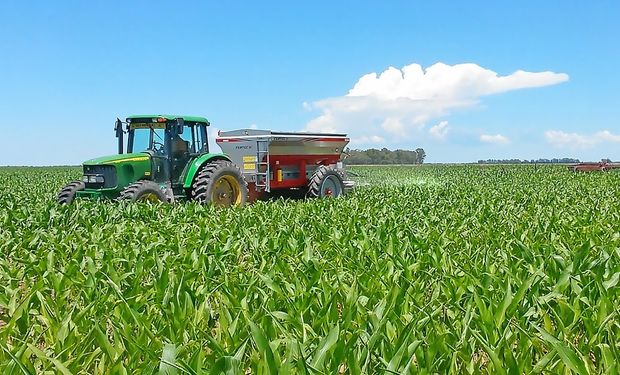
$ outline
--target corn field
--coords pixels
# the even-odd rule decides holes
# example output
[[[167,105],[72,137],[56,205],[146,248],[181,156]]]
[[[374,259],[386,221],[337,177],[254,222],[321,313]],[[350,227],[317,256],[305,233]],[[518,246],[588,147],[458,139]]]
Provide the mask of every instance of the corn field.
[[[581,374],[617,374],[620,357],[619,281],[620,275],[620,172],[574,174],[561,167],[505,166],[424,166],[420,167],[352,167],[360,187],[344,198],[315,200],[273,200],[235,209],[217,209],[192,203],[169,205],[142,203],[138,204],[82,200],[68,206],[57,206],[54,194],[68,181],[80,177],[80,168],[0,168],[0,374],[414,374],[449,373],[482,374]]]

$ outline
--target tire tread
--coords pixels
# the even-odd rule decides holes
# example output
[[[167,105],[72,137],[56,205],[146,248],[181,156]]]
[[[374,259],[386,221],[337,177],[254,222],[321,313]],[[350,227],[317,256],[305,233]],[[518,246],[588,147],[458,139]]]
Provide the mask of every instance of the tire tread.
[[[121,201],[130,201],[134,202],[140,199],[140,194],[147,189],[151,189],[157,192],[158,197],[160,201],[164,203],[168,203],[168,200],[165,195],[161,190],[159,186],[155,182],[148,180],[141,180],[130,184],[124,189],[120,193],[118,200]]]
[[[338,177],[342,185],[343,182],[343,175],[337,170],[331,167],[324,165],[320,165],[315,171],[308,184],[308,188],[307,197],[314,198],[321,198],[321,193],[320,189],[321,185],[328,174],[332,174]],[[344,186],[341,186],[342,190],[341,194],[345,193],[344,192]]]
[[[68,204],[72,203],[75,198],[76,192],[85,188],[85,183],[82,181],[76,180],[72,181],[63,187],[57,196],[57,202],[60,204]]]
[[[242,205],[248,197],[248,190],[247,183],[240,169],[236,165],[229,161],[225,160],[214,160],[204,165],[199,171],[195,177],[191,187],[190,194],[191,199],[203,204],[210,203],[209,190],[210,186],[213,182],[216,176],[218,171],[224,168],[229,168],[233,169],[236,176],[241,182],[240,187],[240,193],[246,198],[242,198]]]

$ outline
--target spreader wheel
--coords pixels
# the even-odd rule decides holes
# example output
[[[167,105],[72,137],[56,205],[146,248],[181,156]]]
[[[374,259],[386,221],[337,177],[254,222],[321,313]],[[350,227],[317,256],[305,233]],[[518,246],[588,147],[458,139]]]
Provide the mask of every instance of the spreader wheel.
[[[165,193],[161,188],[160,185],[152,181],[146,180],[142,180],[131,184],[128,186],[120,193],[119,200],[125,200],[134,202],[141,201],[169,203]]]
[[[223,160],[218,160],[208,163],[199,171],[194,180],[191,190],[191,198],[196,201],[203,204],[210,203],[216,206],[224,207],[241,206],[246,203],[248,196],[248,191],[247,184],[239,168],[229,161]]]
[[[338,197],[344,193],[344,184],[341,175],[335,170],[327,166],[320,166],[314,173],[308,185],[308,197]]]
[[[83,190],[85,187],[85,183],[82,181],[72,181],[64,187],[59,193],[57,197],[57,202],[60,204],[71,204],[75,198],[77,191]]]

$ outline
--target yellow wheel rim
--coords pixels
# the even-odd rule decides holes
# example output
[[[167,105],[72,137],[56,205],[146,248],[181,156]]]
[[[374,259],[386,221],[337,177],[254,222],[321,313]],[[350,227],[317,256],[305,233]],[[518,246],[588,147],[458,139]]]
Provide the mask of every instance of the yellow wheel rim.
[[[155,202],[159,202],[160,200],[158,196],[156,194],[152,193],[145,193],[147,194],[143,194],[139,199],[141,201]]]
[[[225,175],[218,178],[214,183],[211,199],[212,203],[218,206],[226,207],[233,206],[237,206],[241,204],[240,184],[234,176],[230,175]]]

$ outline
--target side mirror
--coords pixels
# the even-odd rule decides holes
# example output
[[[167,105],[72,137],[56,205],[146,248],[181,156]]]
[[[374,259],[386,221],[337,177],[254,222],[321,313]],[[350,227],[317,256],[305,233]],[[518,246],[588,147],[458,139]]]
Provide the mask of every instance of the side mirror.
[[[176,124],[175,128],[176,134],[182,134],[184,130],[184,119],[182,118],[177,118],[176,120]]]

